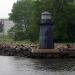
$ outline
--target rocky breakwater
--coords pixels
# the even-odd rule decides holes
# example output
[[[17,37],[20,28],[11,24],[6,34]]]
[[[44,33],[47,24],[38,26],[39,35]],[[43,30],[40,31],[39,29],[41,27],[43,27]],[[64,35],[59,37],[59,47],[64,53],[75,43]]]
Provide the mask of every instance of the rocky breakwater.
[[[32,55],[31,48],[29,46],[25,45],[12,44],[0,44],[0,55],[9,56],[19,56],[28,57],[32,57]]]
[[[37,52],[39,53],[33,52],[34,51],[32,50],[37,51],[38,48],[40,51],[39,46],[40,45],[34,44],[29,44],[31,45],[27,44],[29,45],[23,44],[25,45],[21,44],[22,45],[18,44],[10,44],[4,43],[0,43],[0,55],[7,56],[19,56],[26,57],[35,58],[39,58],[43,57],[41,58],[45,57],[43,58],[48,57],[46,58],[51,57],[56,57],[56,55],[59,57],[63,57],[67,56],[68,58],[68,56],[73,57],[71,56],[75,57],[75,46],[72,46],[68,44],[64,46],[63,45],[60,47],[59,48],[57,47],[53,48],[56,49],[54,51],[58,50],[57,51],[57,52],[53,54],[54,53],[41,53]],[[52,50],[48,51],[51,52],[51,51]],[[43,50],[44,50],[44,49],[43,48]]]

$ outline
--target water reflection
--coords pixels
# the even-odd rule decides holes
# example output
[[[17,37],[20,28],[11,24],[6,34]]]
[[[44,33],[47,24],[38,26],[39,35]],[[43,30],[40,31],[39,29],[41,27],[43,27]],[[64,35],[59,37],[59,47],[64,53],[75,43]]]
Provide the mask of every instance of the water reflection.
[[[36,69],[40,70],[38,69],[40,69],[54,71],[75,71],[75,59],[39,59],[37,64],[35,65]],[[35,61],[34,63],[36,63]]]
[[[68,58],[64,59],[33,59],[21,57],[12,57],[0,56],[0,75],[75,75],[75,59],[74,58],[72,59],[73,58],[66,59]]]

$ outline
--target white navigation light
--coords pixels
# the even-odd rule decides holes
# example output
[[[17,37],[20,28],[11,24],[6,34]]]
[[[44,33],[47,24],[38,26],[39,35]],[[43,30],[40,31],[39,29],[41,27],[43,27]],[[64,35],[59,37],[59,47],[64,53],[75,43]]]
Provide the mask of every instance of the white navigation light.
[[[50,13],[47,11],[46,11],[42,13],[41,19],[46,20],[51,19],[51,13]]]

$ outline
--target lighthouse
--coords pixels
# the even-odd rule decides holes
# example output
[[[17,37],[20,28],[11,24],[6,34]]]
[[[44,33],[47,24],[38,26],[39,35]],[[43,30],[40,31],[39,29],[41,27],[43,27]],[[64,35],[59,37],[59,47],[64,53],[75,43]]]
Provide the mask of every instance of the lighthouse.
[[[54,48],[53,37],[53,33],[52,35],[53,29],[53,24],[51,20],[51,13],[50,13],[47,11],[46,11],[42,13],[41,16],[40,30],[39,39],[40,49],[53,49]]]

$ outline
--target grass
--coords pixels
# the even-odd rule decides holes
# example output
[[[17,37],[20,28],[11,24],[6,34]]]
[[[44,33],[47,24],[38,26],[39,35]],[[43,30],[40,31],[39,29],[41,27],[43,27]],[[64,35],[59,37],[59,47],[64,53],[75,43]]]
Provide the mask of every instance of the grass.
[[[30,45],[32,42],[28,40],[18,41],[13,40],[13,39],[8,36],[0,36],[0,43],[1,43],[14,44],[23,44]],[[58,47],[66,46],[68,44],[72,45],[70,46],[75,46],[75,43],[71,42],[58,43],[57,42],[54,44],[55,48]],[[37,44],[38,44],[38,42],[34,43]]]
[[[4,43],[13,44],[11,43],[18,44],[31,44],[32,42],[28,40],[18,41],[13,40],[13,39],[8,36],[0,36],[0,43]]]

